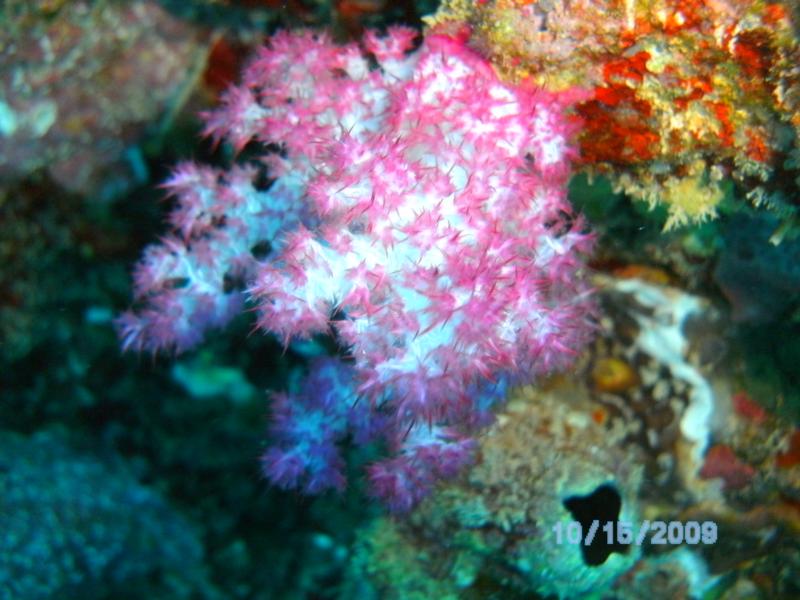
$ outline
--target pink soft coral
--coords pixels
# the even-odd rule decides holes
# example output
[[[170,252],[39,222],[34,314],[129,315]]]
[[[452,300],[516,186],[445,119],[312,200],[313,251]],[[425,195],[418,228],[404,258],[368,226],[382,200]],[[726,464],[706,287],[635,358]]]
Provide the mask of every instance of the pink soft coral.
[[[412,51],[413,31],[394,27],[384,38],[370,32],[363,45],[335,46],[324,33],[278,33],[245,71],[243,85],[228,92],[223,107],[208,117],[207,132],[239,149],[254,141],[279,149],[261,157],[278,183],[300,200],[291,226],[272,230],[275,251],[269,261],[247,262],[249,293],[259,307],[259,325],[287,341],[333,330],[352,356],[355,390],[382,420],[382,433],[398,457],[370,471],[377,490],[399,509],[413,505],[438,477],[449,475],[470,457],[469,431],[486,421],[492,400],[509,380],[529,377],[564,366],[587,339],[591,304],[579,271],[591,241],[565,199],[573,131],[562,113],[567,99],[500,82],[489,64],[454,38],[431,34],[417,51]],[[253,193],[231,196],[235,222],[257,226],[261,209],[276,204]],[[193,206],[183,206],[172,221],[184,237],[192,235],[197,219],[213,219],[213,214],[196,215]],[[272,453],[265,461],[283,483],[300,480],[297,461],[283,464]],[[211,240],[227,232],[230,222],[215,227]],[[221,184],[209,179],[205,187],[214,190]],[[223,202],[222,192],[210,196]]]
[[[211,119],[210,131],[233,136],[235,145],[249,138],[286,145],[285,167],[306,177],[309,203],[324,224],[316,230],[300,229],[288,234],[285,249],[275,262],[261,267],[251,290],[259,302],[261,326],[289,338],[323,332],[332,325],[354,355],[363,393],[375,400],[389,394],[400,419],[433,421],[458,418],[461,407],[472,405],[463,396],[470,382],[504,372],[531,374],[562,366],[586,338],[587,297],[577,272],[589,241],[579,224],[571,224],[565,190],[572,150],[568,142],[571,133],[558,98],[524,87],[511,87],[498,80],[490,65],[454,38],[430,35],[419,50],[409,54],[411,38],[405,29],[393,29],[385,39],[367,35],[366,44],[382,68],[371,71],[365,56],[354,44],[339,49],[323,36],[280,34],[245,73],[245,88],[232,93],[225,108]],[[253,105],[241,107],[242,96],[253,98]],[[331,324],[333,310],[346,317]]]

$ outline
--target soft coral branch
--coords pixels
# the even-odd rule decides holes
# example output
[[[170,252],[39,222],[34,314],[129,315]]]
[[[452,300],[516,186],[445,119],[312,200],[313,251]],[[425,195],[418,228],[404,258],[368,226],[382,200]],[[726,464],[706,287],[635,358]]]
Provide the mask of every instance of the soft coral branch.
[[[278,33],[244,72],[243,85],[229,91],[221,108],[208,117],[207,132],[239,148],[253,140],[282,151],[262,157],[277,181],[268,193],[254,190],[251,174],[238,168],[226,176],[182,166],[167,186],[179,195],[179,207],[171,219],[177,234],[146,254],[136,291],[146,309],[120,320],[125,345],[153,348],[171,345],[181,349],[198,339],[205,325],[218,325],[228,317],[224,277],[235,263],[259,312],[258,325],[288,342],[333,330],[352,358],[348,385],[330,375],[331,365],[314,365],[307,388],[298,395],[275,397],[275,446],[264,455],[264,471],[278,484],[313,491],[342,485],[337,446],[353,426],[344,405],[357,406],[381,422],[381,434],[397,457],[373,466],[370,475],[378,493],[397,509],[410,507],[432,488],[438,478],[454,474],[471,456],[470,434],[485,422],[509,379],[529,377],[565,365],[589,336],[591,303],[579,269],[592,242],[566,201],[573,126],[562,113],[571,99],[501,82],[488,63],[455,38],[432,34],[412,53],[413,31],[391,27],[384,38],[370,32],[365,41],[369,56],[355,44],[335,46],[325,33]],[[267,260],[256,260],[247,249],[264,238],[273,242],[274,252]],[[173,341],[159,339],[161,320],[174,322]],[[328,403],[331,389],[350,401]]]

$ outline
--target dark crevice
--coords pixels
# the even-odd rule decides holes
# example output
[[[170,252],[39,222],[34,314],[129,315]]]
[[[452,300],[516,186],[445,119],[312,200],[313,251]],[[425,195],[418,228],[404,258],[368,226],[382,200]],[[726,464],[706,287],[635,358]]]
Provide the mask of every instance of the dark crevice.
[[[614,551],[624,555],[628,550],[628,545],[616,543],[616,526],[620,516],[621,506],[621,497],[615,487],[610,484],[603,484],[586,496],[572,496],[565,499],[563,503],[575,520],[581,524],[585,539],[594,521],[598,522],[596,533],[589,545],[581,544],[582,557],[587,566],[601,566]],[[612,524],[614,530],[611,536],[613,543],[609,544],[609,533],[603,529],[608,523]]]

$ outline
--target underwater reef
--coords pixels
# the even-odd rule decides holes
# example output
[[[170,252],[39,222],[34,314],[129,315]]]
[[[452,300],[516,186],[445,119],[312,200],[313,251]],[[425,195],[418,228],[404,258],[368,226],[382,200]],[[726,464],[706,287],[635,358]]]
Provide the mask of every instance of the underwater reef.
[[[480,598],[800,598],[800,284],[797,276],[800,17],[794,2],[721,0],[447,0],[443,1],[257,0],[10,0],[0,6],[0,523],[0,599],[196,598],[223,599]]]
[[[663,204],[668,211],[667,228],[715,216],[724,197],[725,181],[741,183],[750,202],[789,219],[796,213],[796,192],[800,175],[800,45],[797,34],[797,5],[793,2],[664,0],[654,2],[613,0],[530,2],[514,0],[465,1],[446,0],[435,15],[425,20],[434,30],[466,27],[472,45],[490,58],[500,71],[513,80],[531,79],[546,89],[556,90],[572,86],[587,88],[593,93],[575,109],[585,120],[580,138],[581,162],[588,172],[607,175],[625,193],[654,205]]]

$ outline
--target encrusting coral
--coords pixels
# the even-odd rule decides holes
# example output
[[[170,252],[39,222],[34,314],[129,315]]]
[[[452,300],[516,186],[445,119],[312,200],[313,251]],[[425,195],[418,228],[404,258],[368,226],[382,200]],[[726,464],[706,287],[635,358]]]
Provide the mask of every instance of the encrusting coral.
[[[585,123],[580,139],[581,162],[588,171],[607,175],[624,191],[653,205],[664,204],[669,212],[666,229],[715,216],[724,194],[723,180],[733,177],[756,206],[766,206],[786,218],[796,213],[800,173],[797,155],[800,142],[800,44],[797,37],[798,15],[792,13],[791,3],[737,0],[702,2],[695,0],[582,0],[539,2],[516,0],[448,0],[428,22],[433,31],[469,26],[471,44],[487,56],[505,77],[513,81],[531,78],[546,89],[555,90],[577,85],[591,90],[591,97],[575,108]]]

